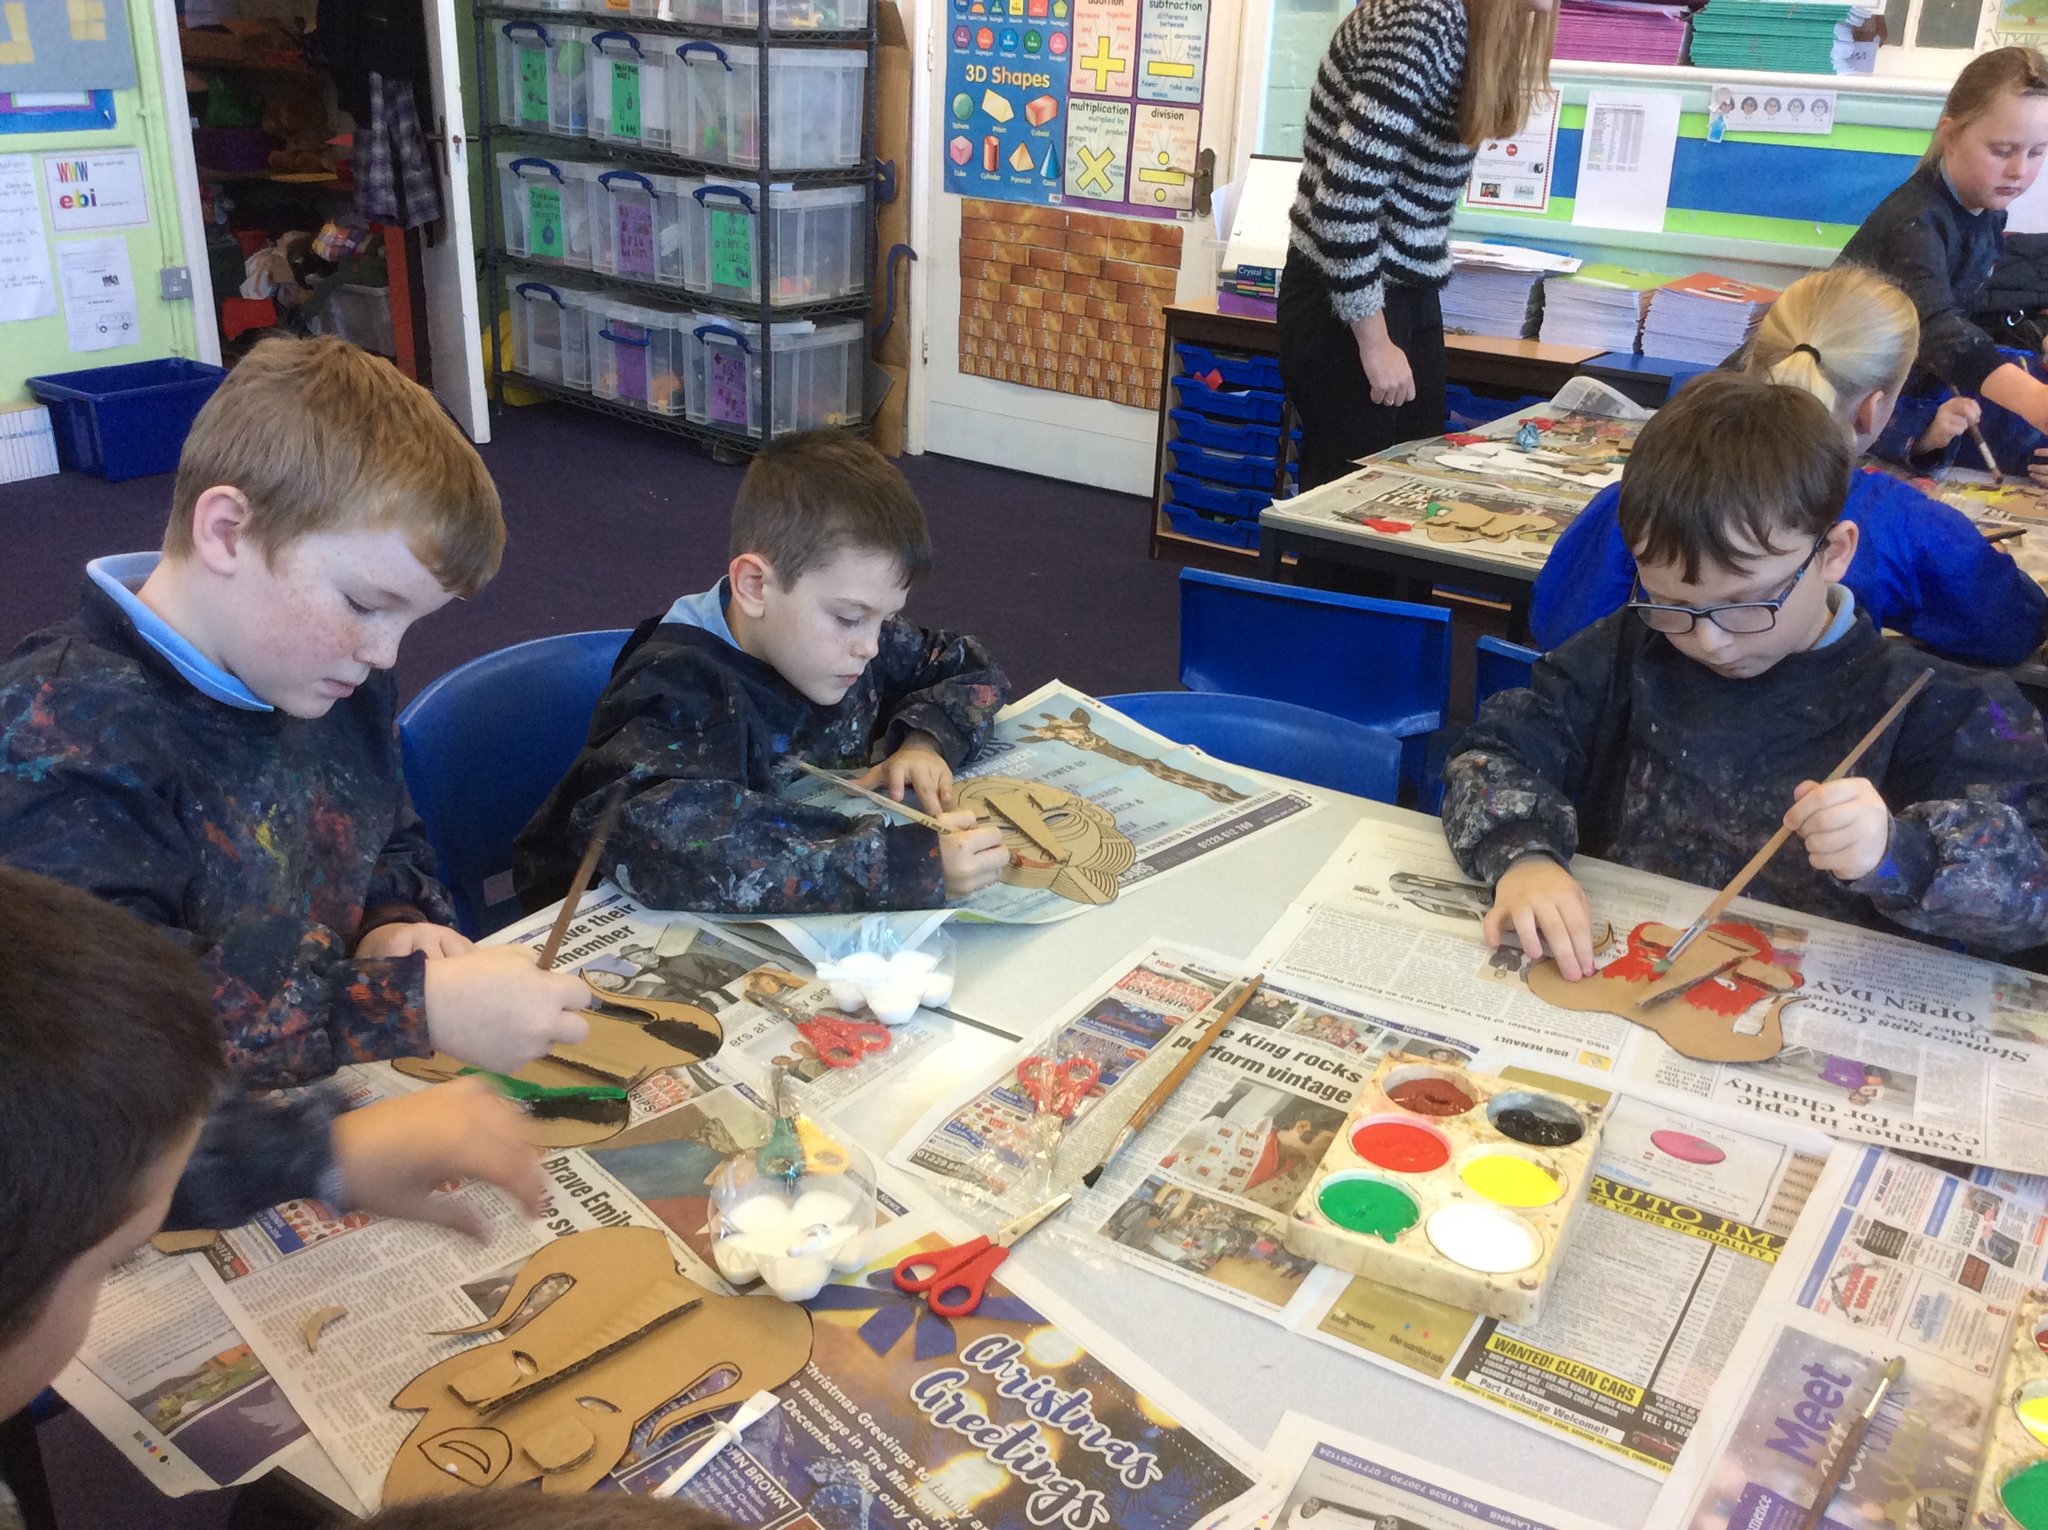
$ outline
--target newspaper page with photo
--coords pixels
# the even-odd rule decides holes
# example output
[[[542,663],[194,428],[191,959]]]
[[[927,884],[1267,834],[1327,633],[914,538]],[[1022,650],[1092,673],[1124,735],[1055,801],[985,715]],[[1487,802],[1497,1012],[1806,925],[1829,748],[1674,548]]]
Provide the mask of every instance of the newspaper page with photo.
[[[2042,1181],[1975,1171],[1966,1178],[1874,1147],[1839,1144],[1813,1194],[1813,1209],[1769,1282],[1698,1423],[1695,1445],[1660,1491],[1652,1522],[1705,1530],[1794,1522],[1811,1504],[1843,1426],[1865,1405],[1888,1359],[1903,1356],[1903,1369],[1872,1422],[1868,1442],[1829,1510],[1829,1523],[1962,1527],[1993,1406],[2003,1354],[2021,1294],[2048,1269],[2048,1196]]]
[[[1708,1393],[1781,1253],[1825,1159],[1826,1139],[1806,1137],[1812,1151],[1633,1097],[1615,1099],[1568,1246],[1551,1276],[1541,1316],[1531,1324],[1502,1323],[1368,1280],[1352,1279],[1307,1332],[1311,1337],[1398,1368],[1653,1478],[1669,1470],[1692,1433]],[[1503,1073],[1556,1091],[1598,1097],[1593,1089],[1509,1067]]]
[[[1267,1476],[1286,1496],[1272,1523],[1275,1530],[1532,1530],[1602,1530],[1597,1521],[1470,1477],[1461,1472],[1301,1414],[1288,1411],[1277,1426],[1265,1452]]]
[[[1074,794],[1113,817],[1115,829],[1131,841],[1136,860],[1116,876],[1121,896],[1317,806],[1320,800],[1306,789],[1239,769],[1142,727],[1095,699],[1055,681],[1003,709],[987,742],[956,778],[956,787],[990,775],[1042,783]],[[1026,848],[1004,880],[964,900],[956,918],[1031,925],[1073,918],[1096,905],[1065,896],[1052,885],[1059,867],[1043,855]],[[1066,853],[1085,862],[1101,843],[1100,827],[1079,814],[1048,821]],[[858,816],[877,810],[822,782],[800,777],[788,791],[792,799]],[[813,934],[856,920],[802,920]]]

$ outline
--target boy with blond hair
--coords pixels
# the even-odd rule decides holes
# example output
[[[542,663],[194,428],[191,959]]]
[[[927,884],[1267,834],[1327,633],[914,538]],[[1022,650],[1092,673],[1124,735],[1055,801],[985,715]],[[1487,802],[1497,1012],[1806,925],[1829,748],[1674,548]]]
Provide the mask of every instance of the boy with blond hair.
[[[96,560],[75,618],[28,638],[0,668],[0,858],[98,895],[180,935],[200,957],[232,1070],[245,1085],[270,1089],[324,1076],[345,1063],[446,1050],[485,1069],[510,1069],[586,1032],[580,979],[538,971],[526,951],[474,949],[459,932],[401,778],[390,670],[410,623],[484,584],[496,570],[505,534],[497,497],[480,460],[426,392],[382,360],[334,340],[274,341],[253,349],[200,412],[181,455],[163,553]],[[298,1161],[311,1173],[330,1159],[329,1123],[307,1118]],[[488,1093],[469,1087],[440,1098],[481,1125]]]
[[[1513,927],[1530,957],[1551,954],[1568,980],[1592,971],[1591,909],[1568,864],[1578,850],[1710,888],[1723,886],[1783,823],[1798,838],[1763,868],[1748,891],[1759,900],[1859,924],[1896,926],[2000,956],[2048,937],[2048,752],[2039,717],[2003,674],[1971,671],[1881,637],[1842,580],[1857,549],[1858,525],[1841,517],[1852,465],[1845,435],[1812,393],[1729,372],[1696,380],[1644,427],[1622,480],[1618,521],[1638,567],[1631,601],[1539,660],[1530,687],[1491,697],[1445,772],[1444,833],[1463,871],[1495,887],[1484,929],[1491,944]],[[1842,781],[1821,781],[1923,669],[1932,681]]]
[[[768,915],[937,907],[992,883],[1008,861],[998,832],[953,809],[953,772],[979,749],[1007,695],[1007,681],[973,638],[919,629],[897,615],[932,559],[925,517],[903,476],[868,444],[834,433],[812,432],[770,443],[747,470],[734,508],[727,578],[639,625],[617,662],[576,763],[518,840],[517,884],[530,907],[559,898],[607,801],[624,789],[604,868],[643,902],[657,907]],[[774,790],[793,777],[790,755],[829,769],[856,768],[859,782],[915,799],[943,830],[791,803]]]

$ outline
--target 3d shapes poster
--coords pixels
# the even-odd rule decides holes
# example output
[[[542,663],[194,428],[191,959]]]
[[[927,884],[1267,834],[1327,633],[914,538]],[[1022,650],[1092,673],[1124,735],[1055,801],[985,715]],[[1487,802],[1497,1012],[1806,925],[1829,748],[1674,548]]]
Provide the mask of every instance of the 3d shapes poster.
[[[947,71],[946,188],[961,195],[1167,217],[1192,215],[1211,0],[953,0]]]

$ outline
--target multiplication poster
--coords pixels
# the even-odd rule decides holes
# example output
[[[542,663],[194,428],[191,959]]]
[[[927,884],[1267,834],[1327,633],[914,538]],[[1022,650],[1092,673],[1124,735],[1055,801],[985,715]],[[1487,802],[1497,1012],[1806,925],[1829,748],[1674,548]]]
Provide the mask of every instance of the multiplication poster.
[[[1193,211],[1204,75],[1212,0],[951,0],[946,97],[946,188],[961,195],[1164,217],[1189,217]]]

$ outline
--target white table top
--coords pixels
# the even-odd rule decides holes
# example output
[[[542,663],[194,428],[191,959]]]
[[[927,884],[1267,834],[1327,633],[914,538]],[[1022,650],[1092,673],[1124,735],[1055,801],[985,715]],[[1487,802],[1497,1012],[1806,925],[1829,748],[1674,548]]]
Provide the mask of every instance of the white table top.
[[[1364,1360],[1290,1333],[1261,1318],[1125,1264],[1094,1256],[1049,1229],[1018,1246],[1016,1262],[1116,1337],[1259,1449],[1286,1410],[1305,1412],[1496,1484],[1621,1528],[1644,1524],[1657,1484],[1605,1459]],[[1435,820],[1359,798],[1324,792],[1325,805],[1256,839],[1228,848],[1171,878],[1057,926],[959,928],[954,1013],[1013,1034],[1042,1024],[1106,966],[1147,940],[1163,938],[1245,957],[1360,818],[1412,824]],[[1002,1037],[958,1023],[950,1041],[835,1118],[877,1155],[899,1140],[934,1102],[965,1091],[1009,1045]]]

